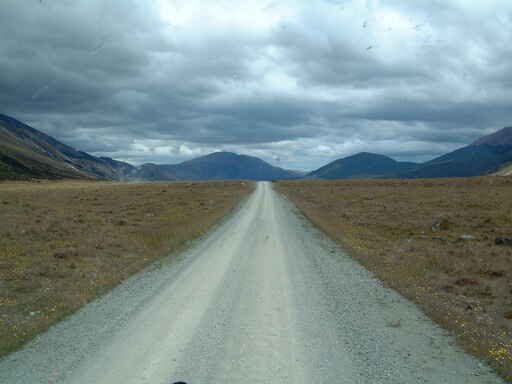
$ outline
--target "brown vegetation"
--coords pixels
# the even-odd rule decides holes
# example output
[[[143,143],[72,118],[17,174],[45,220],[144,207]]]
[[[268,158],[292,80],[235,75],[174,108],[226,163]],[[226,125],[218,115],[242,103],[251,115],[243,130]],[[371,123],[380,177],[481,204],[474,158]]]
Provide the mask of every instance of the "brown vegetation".
[[[512,236],[512,179],[498,176],[466,179],[408,180],[347,180],[278,182],[278,189],[291,199],[309,218],[334,239],[342,243],[348,252],[388,285],[420,305],[430,317],[455,334],[465,348],[471,353],[487,361],[507,378],[512,380],[512,246],[495,240],[500,236]]]
[[[188,241],[203,233],[235,207],[252,189],[252,184],[243,182],[167,183],[132,183],[78,182],[0,183],[0,356],[14,350],[40,332],[96,297],[105,293],[120,282],[156,259],[180,248]]]

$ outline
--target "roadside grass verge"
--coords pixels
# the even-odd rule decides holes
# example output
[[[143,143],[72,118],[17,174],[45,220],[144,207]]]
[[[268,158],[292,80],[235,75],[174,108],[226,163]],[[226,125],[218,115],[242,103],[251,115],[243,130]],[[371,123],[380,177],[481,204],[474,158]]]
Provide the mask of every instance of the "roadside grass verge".
[[[253,190],[253,184],[239,181],[226,182],[124,183],[68,181],[39,183],[21,182],[0,183],[0,357],[19,348],[33,337],[95,298],[107,292],[126,278],[139,271],[154,260],[180,249],[189,241],[201,235],[232,210]]]
[[[512,247],[495,245],[495,238],[501,236],[512,236],[512,177],[482,177],[480,178],[420,180],[337,180],[285,181],[276,183],[278,190],[286,195],[307,217],[332,238],[340,242],[350,254],[388,286],[420,305],[426,314],[456,336],[463,347],[470,353],[486,361],[507,379],[512,380]]]

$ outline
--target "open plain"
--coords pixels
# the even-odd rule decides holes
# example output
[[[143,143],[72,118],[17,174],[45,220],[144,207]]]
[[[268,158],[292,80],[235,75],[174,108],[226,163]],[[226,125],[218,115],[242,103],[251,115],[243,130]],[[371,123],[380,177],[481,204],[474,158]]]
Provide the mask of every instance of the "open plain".
[[[277,189],[285,194],[304,214],[333,239],[338,240],[351,255],[385,283],[421,306],[430,317],[454,334],[469,352],[488,362],[510,380],[512,376],[512,249],[506,238],[512,236],[512,177],[480,177],[461,179],[396,180],[322,180],[278,182]]]
[[[46,383],[65,384],[166,384],[181,381],[193,384],[232,383],[287,383],[408,384],[412,383],[453,384],[499,384],[503,382],[489,367],[467,354],[455,344],[454,339],[426,317],[416,306],[392,290],[385,288],[362,267],[299,214],[293,205],[273,191],[270,183],[259,183],[257,189],[236,213],[183,253],[175,263],[163,263],[160,268],[146,269],[37,338],[24,349],[0,361],[0,382],[22,384]]]
[[[64,182],[0,182],[0,356],[18,348],[37,334],[97,297],[106,293],[116,285],[158,258],[183,248],[187,242],[201,235],[232,210],[253,190],[253,184],[243,182],[228,182],[122,183],[68,181]]]

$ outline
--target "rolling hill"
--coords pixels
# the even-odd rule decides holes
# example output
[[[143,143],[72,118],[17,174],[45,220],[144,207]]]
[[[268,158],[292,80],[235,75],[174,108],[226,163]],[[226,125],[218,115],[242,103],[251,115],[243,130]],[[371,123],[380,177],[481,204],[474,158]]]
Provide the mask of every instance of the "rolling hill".
[[[314,171],[307,174],[306,178],[322,178],[326,179],[349,178],[385,178],[398,177],[402,174],[409,172],[417,168],[419,164],[407,162],[399,162],[387,156],[367,152],[363,152],[351,156],[336,160]]]
[[[228,152],[216,152],[211,154],[177,164],[162,165],[150,164],[144,164],[131,173],[130,177],[135,180],[148,180],[152,181],[161,180],[225,180],[234,179],[257,180],[294,179],[301,177],[300,173],[273,166],[260,159],[255,157]]]

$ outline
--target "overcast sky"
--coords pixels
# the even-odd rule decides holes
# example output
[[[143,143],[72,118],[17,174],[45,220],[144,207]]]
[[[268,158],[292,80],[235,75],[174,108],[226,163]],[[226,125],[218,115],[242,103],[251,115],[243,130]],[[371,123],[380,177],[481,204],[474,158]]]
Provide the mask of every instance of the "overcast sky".
[[[483,135],[512,124],[512,0],[471,0],[217,0],[0,0],[0,111],[23,121],[82,151],[136,163],[174,163],[221,149],[250,154],[286,168],[311,170],[335,159],[362,151],[381,153],[402,160],[423,161],[462,146]]]

